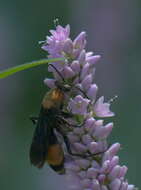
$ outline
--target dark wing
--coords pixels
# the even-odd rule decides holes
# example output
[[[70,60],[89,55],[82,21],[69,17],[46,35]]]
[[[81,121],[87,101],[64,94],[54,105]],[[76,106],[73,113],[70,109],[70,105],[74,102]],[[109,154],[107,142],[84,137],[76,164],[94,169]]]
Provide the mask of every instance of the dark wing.
[[[41,109],[38,120],[36,128],[33,136],[32,143],[30,149],[30,160],[33,165],[39,168],[43,167],[44,163],[45,163],[47,151],[49,144],[48,140],[50,135],[50,127],[47,127],[48,123],[47,118],[46,120],[47,116],[44,112],[43,108],[41,108]]]

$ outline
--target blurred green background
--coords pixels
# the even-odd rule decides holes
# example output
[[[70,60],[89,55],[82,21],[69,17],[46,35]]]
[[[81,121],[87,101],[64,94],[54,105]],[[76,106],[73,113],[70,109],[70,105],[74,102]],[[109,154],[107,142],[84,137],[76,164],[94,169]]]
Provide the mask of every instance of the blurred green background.
[[[129,167],[127,177],[129,181],[139,187],[141,186],[140,174],[141,164],[140,166],[141,152],[139,148],[141,144],[140,140],[141,132],[140,122],[141,112],[141,78],[141,5],[141,1],[137,0],[117,0],[119,1],[108,0],[104,1],[100,0],[73,0],[69,1],[63,0],[59,1],[55,0],[44,0],[40,1],[26,0],[22,1],[18,0],[0,0],[0,69],[21,64],[25,62],[47,57],[46,53],[40,49],[38,41],[44,40],[50,29],[54,28],[53,20],[58,17],[60,24],[65,25],[69,23],[71,26],[71,33],[73,37],[83,30],[87,31],[87,41],[88,39],[87,49],[102,55],[101,62],[97,65],[96,80],[99,87],[99,95],[105,94],[107,101],[116,94],[120,97],[112,106],[112,110],[116,113],[116,117],[110,120],[115,122],[115,127],[111,137],[110,142],[120,142],[123,149],[119,152],[121,164]],[[46,165],[43,170],[38,170],[30,165],[28,153],[34,129],[34,127],[29,120],[29,116],[38,114],[42,98],[47,88],[43,83],[43,79],[48,76],[46,65],[25,71],[0,81],[0,190],[23,190],[27,189],[42,190],[49,189],[58,190],[67,189],[67,185],[63,177],[59,176]]]

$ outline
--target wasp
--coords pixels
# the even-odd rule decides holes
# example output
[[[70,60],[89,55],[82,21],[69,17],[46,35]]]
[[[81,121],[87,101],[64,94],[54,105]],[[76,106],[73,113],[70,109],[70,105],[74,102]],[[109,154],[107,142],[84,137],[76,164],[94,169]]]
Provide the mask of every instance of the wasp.
[[[32,164],[39,168],[42,168],[45,162],[47,161],[51,168],[57,172],[61,174],[62,173],[64,173],[64,154],[63,149],[60,143],[59,142],[54,130],[55,129],[60,133],[64,135],[64,133],[62,127],[64,124],[63,117],[64,119],[64,113],[60,111],[61,104],[63,103],[64,97],[62,91],[58,88],[56,88],[47,93],[43,99],[40,112],[38,118],[34,118],[34,122],[35,124],[35,119],[37,119],[36,123],[36,127],[30,149],[30,160]]]
[[[57,132],[62,135],[63,138],[66,146],[69,153],[70,154],[74,156],[77,156],[88,157],[84,155],[73,154],[71,151],[70,145],[69,141],[67,137],[67,131],[71,129],[71,125],[67,122],[66,118],[74,117],[71,113],[63,111],[64,100],[65,98],[65,93],[69,92],[73,88],[70,85],[56,81],[58,82],[55,83],[56,87],[47,92],[42,100],[40,112],[38,117],[32,117],[30,118],[36,126],[33,137],[30,149],[30,153],[29,153],[31,164],[32,164],[38,168],[42,168],[44,166],[45,162],[47,162],[53,170],[59,174],[63,174],[65,173],[64,164],[65,159],[64,152],[63,148],[56,134],[56,132]],[[59,74],[63,81],[64,81],[63,76],[59,72],[54,66],[50,64],[56,71]],[[84,91],[79,90],[82,92]]]
[[[38,168],[42,168],[45,162],[47,162],[53,170],[60,174],[62,174],[65,172],[64,167],[64,152],[62,147],[56,135],[55,130],[60,133],[63,137],[66,144],[69,150],[69,143],[66,134],[66,130],[64,130],[64,128],[68,128],[70,127],[68,123],[68,122],[64,119],[72,116],[71,114],[63,111],[63,106],[65,97],[65,93],[70,91],[72,87],[67,84],[63,84],[59,82],[56,82],[56,87],[46,93],[42,101],[41,106],[40,112],[38,117],[31,117],[31,119],[36,126],[36,128],[33,136],[32,143],[30,149],[30,158],[31,164],[32,164]],[[62,76],[53,65],[50,64],[62,78],[64,78]]]

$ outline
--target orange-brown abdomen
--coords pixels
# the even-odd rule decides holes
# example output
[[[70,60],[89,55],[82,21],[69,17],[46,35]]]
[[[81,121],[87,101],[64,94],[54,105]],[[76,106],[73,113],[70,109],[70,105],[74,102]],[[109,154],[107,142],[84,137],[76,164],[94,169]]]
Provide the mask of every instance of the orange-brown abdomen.
[[[55,145],[50,145],[47,152],[47,156],[46,161],[47,159],[48,164],[56,166],[57,165],[63,164],[62,163],[64,159],[64,154],[62,148],[60,144],[53,144]]]

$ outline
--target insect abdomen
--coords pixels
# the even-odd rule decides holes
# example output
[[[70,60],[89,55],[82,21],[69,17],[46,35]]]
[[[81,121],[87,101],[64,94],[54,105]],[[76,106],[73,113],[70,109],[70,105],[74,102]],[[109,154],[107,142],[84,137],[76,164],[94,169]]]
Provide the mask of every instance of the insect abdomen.
[[[54,145],[50,145],[48,148],[47,154],[47,158],[46,158],[48,163],[53,170],[60,174],[64,174],[65,173],[64,166],[64,154],[62,148],[60,144],[52,144]]]

